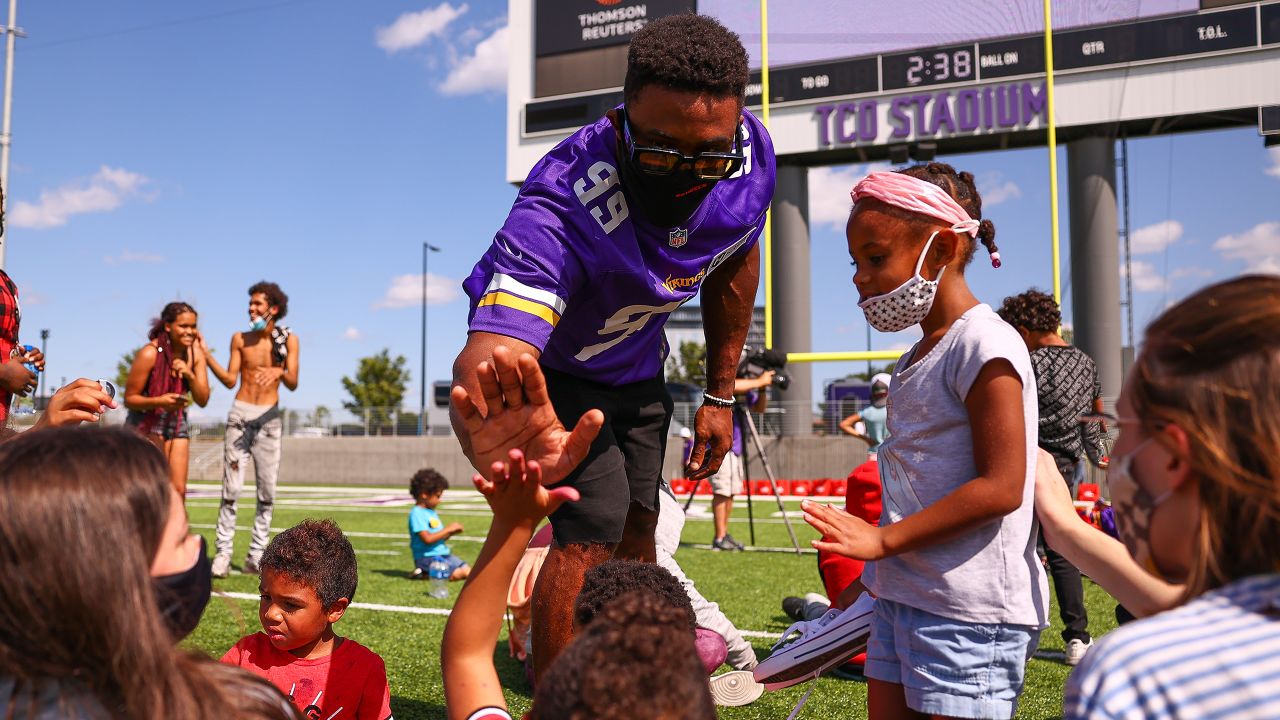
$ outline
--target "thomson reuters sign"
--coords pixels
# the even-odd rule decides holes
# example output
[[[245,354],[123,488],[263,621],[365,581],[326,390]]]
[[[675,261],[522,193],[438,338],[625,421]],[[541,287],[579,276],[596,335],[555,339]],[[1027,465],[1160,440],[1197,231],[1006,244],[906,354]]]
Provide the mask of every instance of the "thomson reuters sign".
[[[535,56],[541,57],[629,43],[632,36],[650,21],[668,15],[688,13],[695,10],[695,0],[537,0],[535,7]]]

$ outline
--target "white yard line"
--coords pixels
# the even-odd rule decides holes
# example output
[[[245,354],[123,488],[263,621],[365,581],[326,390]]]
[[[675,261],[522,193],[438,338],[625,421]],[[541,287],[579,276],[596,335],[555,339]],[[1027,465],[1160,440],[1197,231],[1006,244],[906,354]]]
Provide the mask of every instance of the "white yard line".
[[[356,602],[349,604],[351,608],[394,613],[442,616],[446,617],[451,614],[451,610],[443,608],[434,608],[373,603]],[[260,595],[248,593],[224,591],[215,591],[215,595],[220,595],[239,600],[252,601],[259,601]],[[738,631],[745,637],[773,639],[781,637],[781,633],[749,630]]]
[[[353,537],[384,539],[395,539],[404,540],[403,545],[409,546],[404,534],[361,531],[343,531],[347,535]],[[794,548],[788,547],[748,546],[746,552],[795,553]],[[450,538],[450,542],[461,542],[484,543],[486,537],[458,535]],[[709,551],[713,549],[711,545],[705,544],[682,543],[681,547]],[[191,523],[190,528],[209,530],[216,529],[216,525],[208,524]],[[358,551],[367,554],[400,554],[395,551]],[[805,554],[817,554],[815,549],[802,547],[801,552]],[[288,528],[271,527],[269,532],[277,534]],[[250,531],[251,527],[237,525],[236,531]]]

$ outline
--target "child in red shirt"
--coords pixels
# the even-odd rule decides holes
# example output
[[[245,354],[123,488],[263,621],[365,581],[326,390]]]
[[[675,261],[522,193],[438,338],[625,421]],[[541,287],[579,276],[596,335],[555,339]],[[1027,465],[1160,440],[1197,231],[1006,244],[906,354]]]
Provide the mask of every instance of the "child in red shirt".
[[[272,539],[260,560],[260,620],[264,631],[243,638],[221,658],[223,663],[239,666],[268,679],[289,697],[307,720],[392,720],[384,661],[377,654],[354,641],[337,636],[332,627],[343,615],[357,588],[357,566],[353,548],[333,520],[306,520]]]

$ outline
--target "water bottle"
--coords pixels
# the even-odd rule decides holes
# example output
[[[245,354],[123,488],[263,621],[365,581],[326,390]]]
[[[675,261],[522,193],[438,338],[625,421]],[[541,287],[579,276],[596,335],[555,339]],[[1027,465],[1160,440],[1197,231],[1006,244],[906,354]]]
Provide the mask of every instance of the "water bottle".
[[[429,561],[428,571],[430,586],[428,593],[431,597],[438,599],[446,599],[449,595],[448,585],[450,574],[449,564],[442,558],[438,556]]]

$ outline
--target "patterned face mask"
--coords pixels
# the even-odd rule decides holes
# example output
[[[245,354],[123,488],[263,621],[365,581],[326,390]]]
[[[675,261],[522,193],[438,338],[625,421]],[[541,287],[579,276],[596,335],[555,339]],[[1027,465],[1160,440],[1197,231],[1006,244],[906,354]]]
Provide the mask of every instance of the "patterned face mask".
[[[1107,473],[1107,480],[1113,503],[1117,532],[1126,549],[1138,564],[1156,576],[1163,576],[1155,562],[1150,543],[1150,523],[1154,509],[1174,495],[1172,488],[1154,498],[1134,480],[1131,474],[1132,459],[1153,439],[1149,437],[1124,456],[1113,455]]]
[[[940,280],[946,268],[942,268],[934,280],[927,280],[920,275],[924,259],[938,230],[928,240],[918,259],[913,276],[893,291],[866,299],[858,305],[863,310],[870,325],[880,332],[897,332],[919,323],[926,317],[932,306]]]

